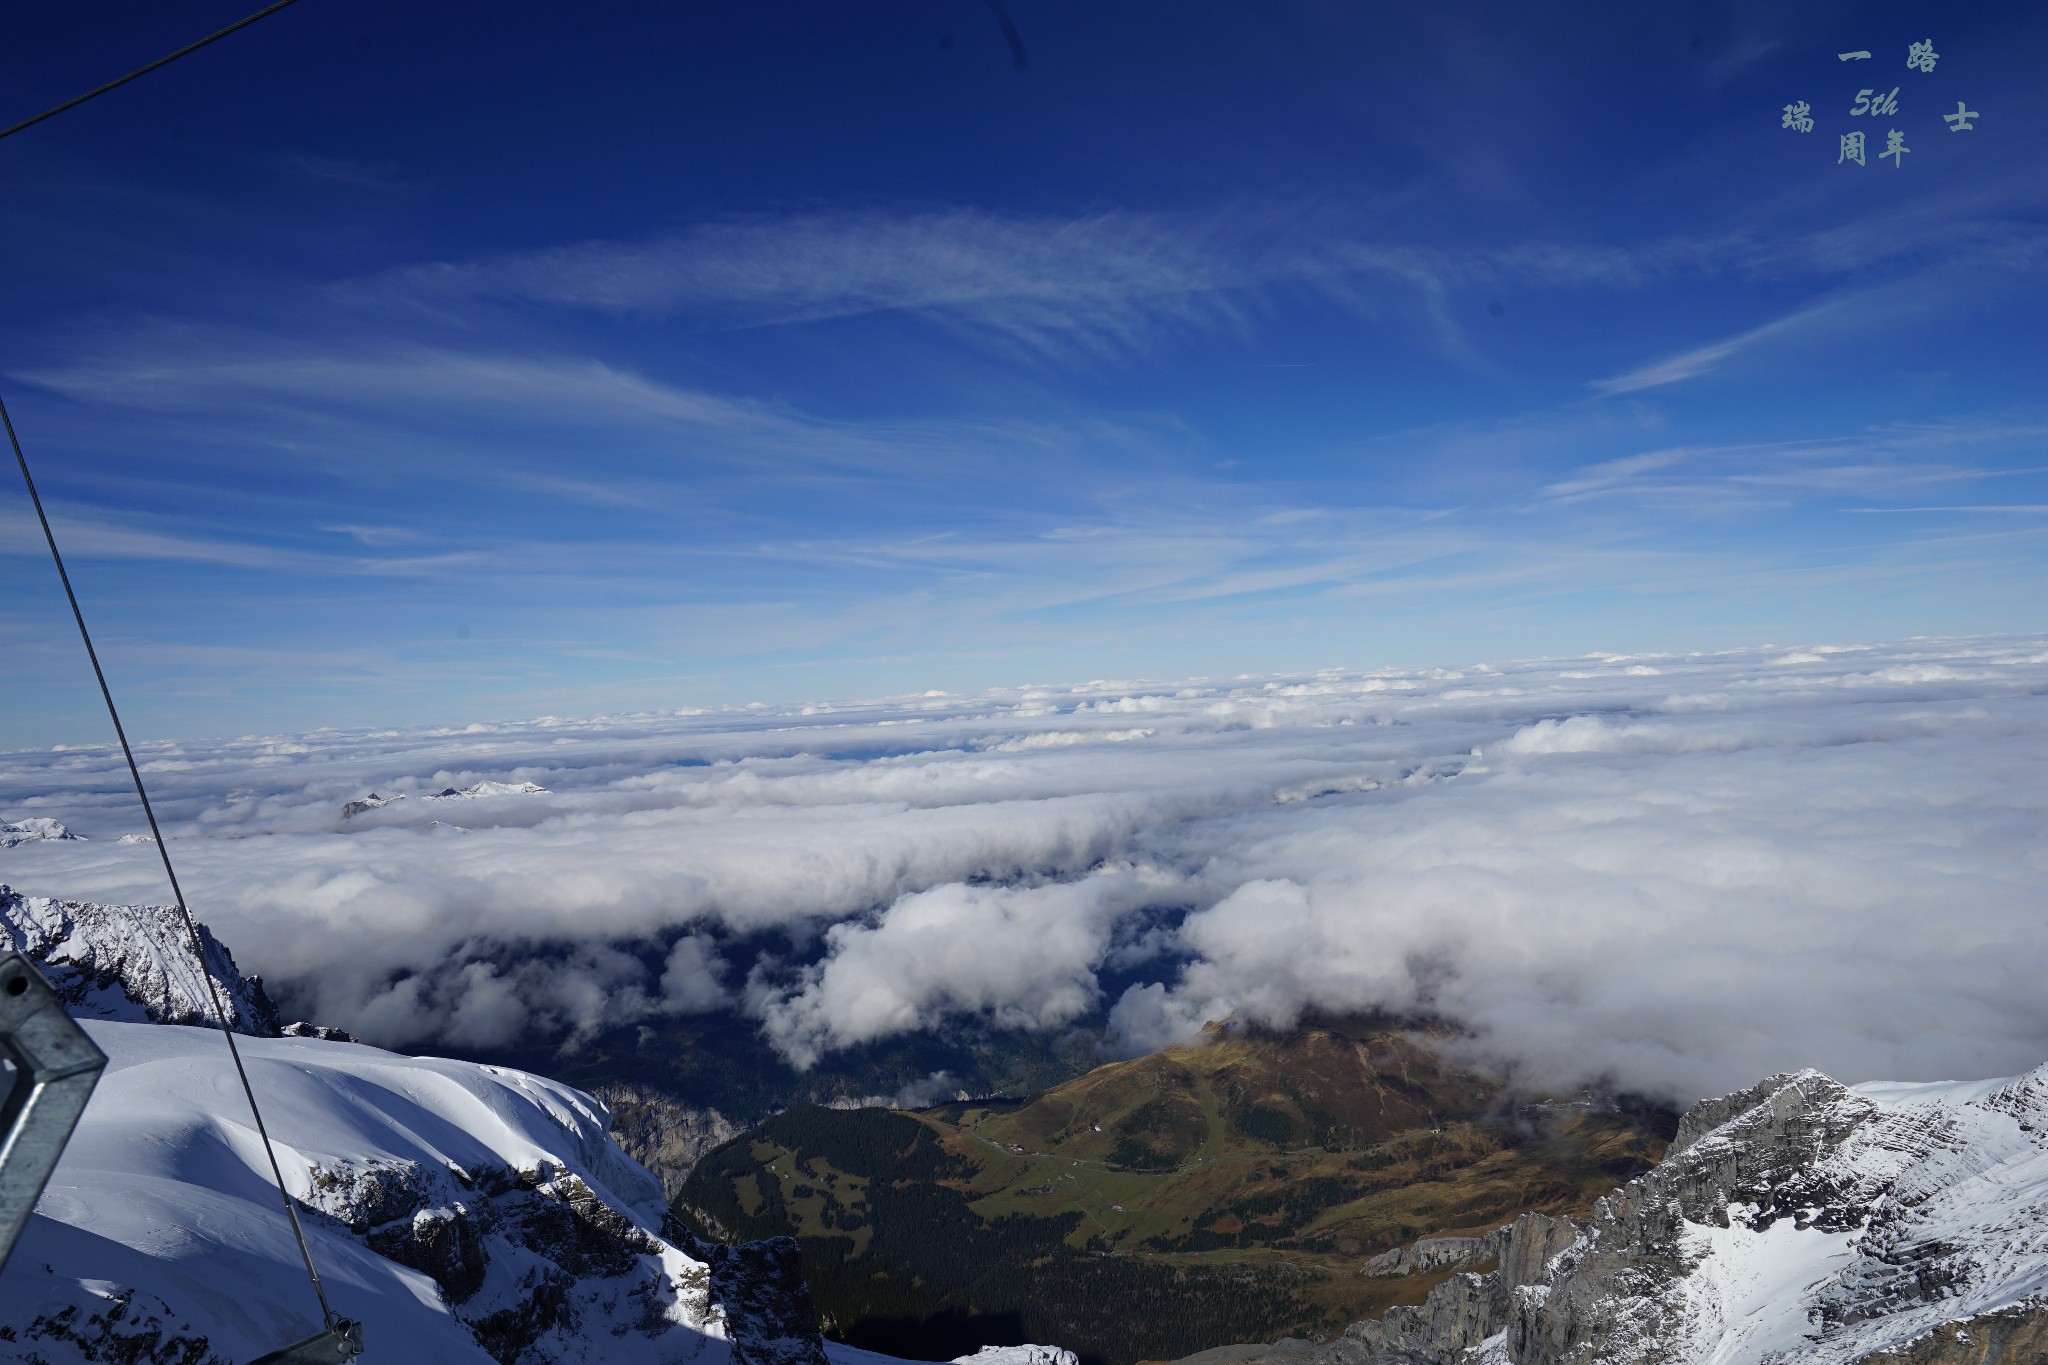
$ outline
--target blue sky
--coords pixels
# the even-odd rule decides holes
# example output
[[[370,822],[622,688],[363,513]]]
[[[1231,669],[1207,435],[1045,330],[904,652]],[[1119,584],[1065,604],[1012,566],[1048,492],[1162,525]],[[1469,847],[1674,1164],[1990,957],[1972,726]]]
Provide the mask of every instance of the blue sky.
[[[827,697],[1104,676],[1161,676],[2039,629],[2048,510],[2042,68],[2048,13],[2037,6],[1009,3],[1029,59],[1019,72],[982,0],[684,7],[310,1],[52,123],[5,141],[0,379],[55,513],[114,682],[141,734],[204,734]],[[88,679],[19,492],[0,493],[0,745],[101,739]],[[24,116],[240,15],[240,4],[82,2],[13,17],[0,56],[0,121]],[[1896,116],[1851,118],[1857,89],[1898,86]],[[1868,132],[1869,165],[1837,164],[1839,134]],[[1812,104],[1813,133],[1780,126],[1792,100]],[[1889,128],[1906,134],[1903,166],[1876,157]],[[1939,53],[1931,73],[1904,61],[1921,38]],[[1979,118],[1961,134],[1941,121],[1962,100]]]

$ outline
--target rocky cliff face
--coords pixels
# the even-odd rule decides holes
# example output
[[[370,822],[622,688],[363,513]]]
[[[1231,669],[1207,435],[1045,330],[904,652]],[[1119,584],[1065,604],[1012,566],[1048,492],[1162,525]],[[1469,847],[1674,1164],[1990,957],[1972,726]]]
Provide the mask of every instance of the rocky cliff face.
[[[2020,1077],[1983,1083],[1844,1087],[1814,1071],[1782,1076],[1692,1109],[1662,1164],[1599,1202],[1586,1226],[1529,1214],[1482,1241],[1497,1247],[1497,1269],[1453,1276],[1419,1305],[1356,1324],[1334,1343],[1229,1349],[1232,1362],[1274,1361],[1297,1365],[1875,1365],[2014,1365],[2048,1359],[2048,1066]],[[1406,1257],[1406,1269],[1471,1249],[1417,1246]],[[1379,1273],[1403,1273],[1397,1255]]]
[[[121,906],[23,896],[0,884],[0,943],[33,958],[77,1017],[202,1026],[216,1024],[205,980],[181,916],[173,906]],[[276,1036],[282,1026],[259,978],[243,976],[227,948],[202,924],[199,929],[206,969],[218,985],[234,1030],[253,1036]]]
[[[699,1157],[743,1131],[743,1125],[733,1122],[715,1108],[693,1107],[661,1092],[646,1087],[620,1082],[608,1082],[591,1087],[591,1093],[609,1107],[612,1115],[610,1131],[623,1150],[647,1167],[662,1183],[667,1198],[672,1201],[681,1191]]]

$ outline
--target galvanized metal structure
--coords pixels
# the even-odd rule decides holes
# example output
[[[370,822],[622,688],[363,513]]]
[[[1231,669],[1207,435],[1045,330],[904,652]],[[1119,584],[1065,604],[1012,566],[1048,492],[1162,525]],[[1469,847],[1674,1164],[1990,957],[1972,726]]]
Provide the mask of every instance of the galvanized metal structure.
[[[0,1056],[13,1067],[13,1084],[0,1103],[0,1270],[5,1266],[108,1060],[66,1010],[59,997],[26,956],[10,951],[0,955]]]

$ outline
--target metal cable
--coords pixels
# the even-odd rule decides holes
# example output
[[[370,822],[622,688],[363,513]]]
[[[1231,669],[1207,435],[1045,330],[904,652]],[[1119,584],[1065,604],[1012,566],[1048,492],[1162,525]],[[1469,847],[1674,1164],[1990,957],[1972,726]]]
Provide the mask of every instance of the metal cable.
[[[231,1027],[219,987],[207,965],[204,941],[186,902],[144,784],[51,527],[4,399],[0,399],[0,418],[10,442],[101,692],[192,946],[219,1028],[224,1036],[282,1202],[326,1326],[333,1329],[337,1320],[324,1291],[294,1202],[286,1189],[280,1166]]]
[[[290,5],[297,0],[277,0],[265,8],[125,75],[5,129],[0,131],[0,138],[5,138],[126,84]]]

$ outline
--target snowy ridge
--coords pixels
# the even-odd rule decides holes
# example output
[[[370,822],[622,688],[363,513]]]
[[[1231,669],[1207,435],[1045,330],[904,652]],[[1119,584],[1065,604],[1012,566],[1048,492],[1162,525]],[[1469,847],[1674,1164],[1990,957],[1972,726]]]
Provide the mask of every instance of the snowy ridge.
[[[10,848],[29,843],[56,841],[84,841],[83,836],[75,835],[62,823],[54,819],[43,817],[34,817],[15,822],[0,822],[0,848]]]
[[[242,1045],[292,1196],[306,1208],[307,1232],[336,1312],[362,1320],[374,1360],[398,1362],[728,1361],[825,1365],[814,1325],[791,1340],[789,1303],[763,1303],[762,1283],[740,1284],[661,1235],[665,1206],[656,1181],[608,1140],[603,1106],[571,1088],[512,1070],[392,1054],[357,1045],[280,1037]],[[0,1357],[56,1364],[111,1359],[188,1364],[245,1360],[305,1335],[318,1323],[313,1301],[218,1036],[188,1028],[88,1021],[111,1063],[0,1285]]]
[[[460,789],[449,787],[421,799],[428,800],[478,799],[512,795],[543,795],[550,794],[547,788],[530,781],[514,783],[487,780],[478,782]]]
[[[173,1024],[213,1025],[215,1017],[204,974],[195,960],[182,917],[172,906],[107,905],[20,895],[0,884],[0,943],[37,961],[74,1016]],[[236,1032],[271,1037],[279,1032],[279,1020],[259,978],[242,976],[227,948],[203,924],[198,927],[207,965]]]

